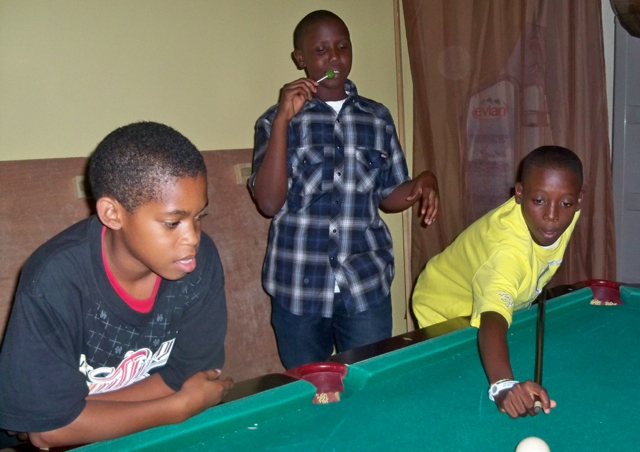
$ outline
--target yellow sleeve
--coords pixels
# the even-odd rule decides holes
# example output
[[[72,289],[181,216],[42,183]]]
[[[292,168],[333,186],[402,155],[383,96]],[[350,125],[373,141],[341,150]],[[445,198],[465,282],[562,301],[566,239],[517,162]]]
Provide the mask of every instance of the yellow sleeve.
[[[474,276],[472,281],[473,303],[471,318],[471,326],[480,327],[480,315],[484,312],[496,312],[502,315],[510,325],[512,318],[515,301],[518,297],[524,281],[530,278],[531,271],[526,261],[514,251],[508,250],[499,250],[490,257],[479,269]]]

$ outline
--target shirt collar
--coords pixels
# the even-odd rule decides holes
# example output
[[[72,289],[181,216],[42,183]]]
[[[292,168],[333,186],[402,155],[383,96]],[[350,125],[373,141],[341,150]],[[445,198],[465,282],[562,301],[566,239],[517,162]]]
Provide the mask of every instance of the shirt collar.
[[[351,102],[355,99],[354,103],[358,105],[358,94],[357,89],[355,85],[351,80],[347,79],[344,83],[344,88],[347,95],[344,105],[346,105]],[[324,105],[328,108],[330,108],[325,102],[317,97],[314,97],[311,102],[306,102],[303,107],[303,111],[308,109],[313,108],[319,105]]]

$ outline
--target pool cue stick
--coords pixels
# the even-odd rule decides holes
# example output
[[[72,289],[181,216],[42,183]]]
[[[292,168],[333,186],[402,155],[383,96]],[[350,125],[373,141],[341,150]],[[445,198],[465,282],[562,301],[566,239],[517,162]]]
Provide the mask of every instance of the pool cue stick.
[[[546,297],[546,290],[543,288],[540,298],[538,302],[536,338],[536,351],[534,375],[534,380],[538,385],[542,386],[543,360],[544,336],[545,317]],[[537,399],[534,404],[534,412],[537,414],[542,411],[542,403]]]
[[[405,141],[404,93],[403,86],[402,51],[401,40],[400,7],[400,0],[393,0],[393,7],[396,74],[397,101],[398,113],[398,125],[397,130],[399,143],[406,152]],[[402,211],[403,251],[405,302],[406,332],[413,331],[415,328],[411,314],[410,297],[412,289],[411,260],[411,232],[410,228],[411,216],[411,208]]]

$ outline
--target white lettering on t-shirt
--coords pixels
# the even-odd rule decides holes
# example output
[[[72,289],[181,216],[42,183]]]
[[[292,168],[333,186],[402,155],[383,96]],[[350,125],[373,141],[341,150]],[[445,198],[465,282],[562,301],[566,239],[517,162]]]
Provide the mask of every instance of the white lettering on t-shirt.
[[[167,362],[174,344],[175,338],[162,344],[154,354],[150,349],[146,348],[127,352],[123,360],[116,368],[110,367],[102,367],[94,369],[87,364],[85,355],[80,356],[79,370],[86,375],[90,394],[98,394],[113,391],[125,387],[148,377],[151,370],[155,368],[164,366]]]
[[[513,307],[514,303],[512,295],[506,291],[502,290],[499,290],[498,293],[500,299],[507,308]]]

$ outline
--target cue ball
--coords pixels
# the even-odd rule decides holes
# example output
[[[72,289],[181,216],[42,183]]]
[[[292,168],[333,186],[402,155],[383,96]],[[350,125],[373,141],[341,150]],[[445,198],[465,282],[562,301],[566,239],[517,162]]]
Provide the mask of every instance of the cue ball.
[[[516,447],[515,452],[550,452],[550,448],[545,441],[537,437],[527,437],[520,442]]]

